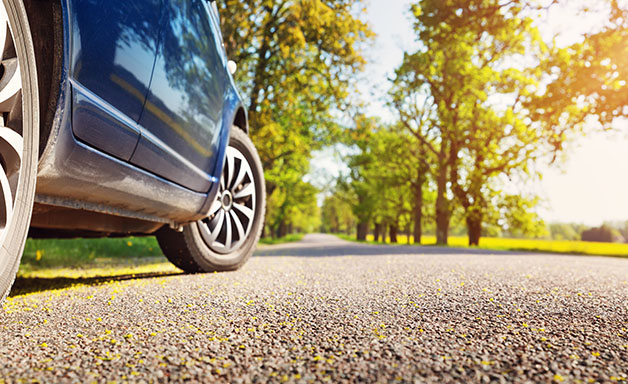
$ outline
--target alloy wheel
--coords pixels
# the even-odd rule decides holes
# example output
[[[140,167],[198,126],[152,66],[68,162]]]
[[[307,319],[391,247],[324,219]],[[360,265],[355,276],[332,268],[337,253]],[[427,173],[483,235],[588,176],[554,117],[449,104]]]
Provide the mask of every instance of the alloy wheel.
[[[5,5],[0,1],[0,162],[1,166],[0,171],[0,244],[4,243],[6,231],[14,212],[19,179],[22,172],[22,161],[24,141],[21,134],[9,127],[12,117],[18,116],[16,120],[20,120],[22,108],[21,98],[22,84],[20,66],[15,47]],[[21,120],[18,128],[21,130]]]
[[[205,219],[198,222],[200,233],[204,241],[211,250],[226,257],[244,243],[251,231],[256,209],[256,190],[255,181],[251,167],[247,159],[241,151],[234,147],[227,147],[225,165],[220,181],[220,187],[219,192],[210,209],[209,216]]]

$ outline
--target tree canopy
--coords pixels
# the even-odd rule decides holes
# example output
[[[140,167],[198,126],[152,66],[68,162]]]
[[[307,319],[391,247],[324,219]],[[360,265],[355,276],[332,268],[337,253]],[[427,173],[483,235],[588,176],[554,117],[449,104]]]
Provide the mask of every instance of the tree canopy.
[[[237,81],[248,103],[251,134],[260,155],[265,172],[269,202],[268,224],[275,230],[286,223],[274,222],[284,220],[289,216],[273,211],[276,207],[298,204],[312,205],[313,194],[302,195],[294,186],[299,184],[308,171],[312,151],[333,140],[338,132],[337,114],[345,108],[347,93],[355,77],[365,66],[363,50],[373,36],[369,26],[362,20],[363,0],[322,1],[318,0],[251,0],[247,1],[225,0],[216,3],[220,9],[225,47],[230,58],[238,63]]]

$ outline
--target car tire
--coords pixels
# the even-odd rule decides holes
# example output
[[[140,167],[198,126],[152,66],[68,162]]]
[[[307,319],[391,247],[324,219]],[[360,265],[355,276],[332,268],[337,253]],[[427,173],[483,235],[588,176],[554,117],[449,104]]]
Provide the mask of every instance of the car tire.
[[[207,218],[185,225],[182,232],[177,232],[169,228],[164,228],[157,233],[157,239],[164,254],[174,265],[186,272],[191,273],[236,270],[246,263],[254,251],[261,235],[264,218],[266,197],[263,172],[258,153],[249,137],[240,129],[234,126],[231,130],[224,168],[220,181],[221,185]]]
[[[15,279],[27,236],[34,202],[39,142],[39,103],[35,54],[27,16],[23,3],[18,0],[4,0],[0,5],[0,47],[4,47],[0,57],[0,162],[2,166],[0,170],[0,298],[5,299]]]

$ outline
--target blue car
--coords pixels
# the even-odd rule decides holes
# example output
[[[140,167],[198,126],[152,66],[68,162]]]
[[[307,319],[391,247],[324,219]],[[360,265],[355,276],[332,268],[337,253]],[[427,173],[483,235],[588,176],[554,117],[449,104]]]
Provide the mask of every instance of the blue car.
[[[244,265],[253,252],[262,230],[265,205],[265,191],[261,162],[248,134],[247,113],[232,77],[236,64],[227,60],[220,32],[220,19],[214,2],[206,0],[4,0],[0,5],[0,164],[0,295],[5,298],[15,277],[26,238],[57,238],[155,235],[165,255],[176,266],[189,273],[232,270]]]

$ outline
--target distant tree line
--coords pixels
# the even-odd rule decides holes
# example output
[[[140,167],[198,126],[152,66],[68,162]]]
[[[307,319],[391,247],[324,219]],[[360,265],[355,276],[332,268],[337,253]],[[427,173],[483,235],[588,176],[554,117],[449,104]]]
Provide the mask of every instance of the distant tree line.
[[[628,243],[628,221],[624,222],[607,222],[598,227],[590,227],[580,224],[554,223],[549,225],[549,231],[552,239],[557,240],[564,240],[573,241],[577,240],[599,242]]]

